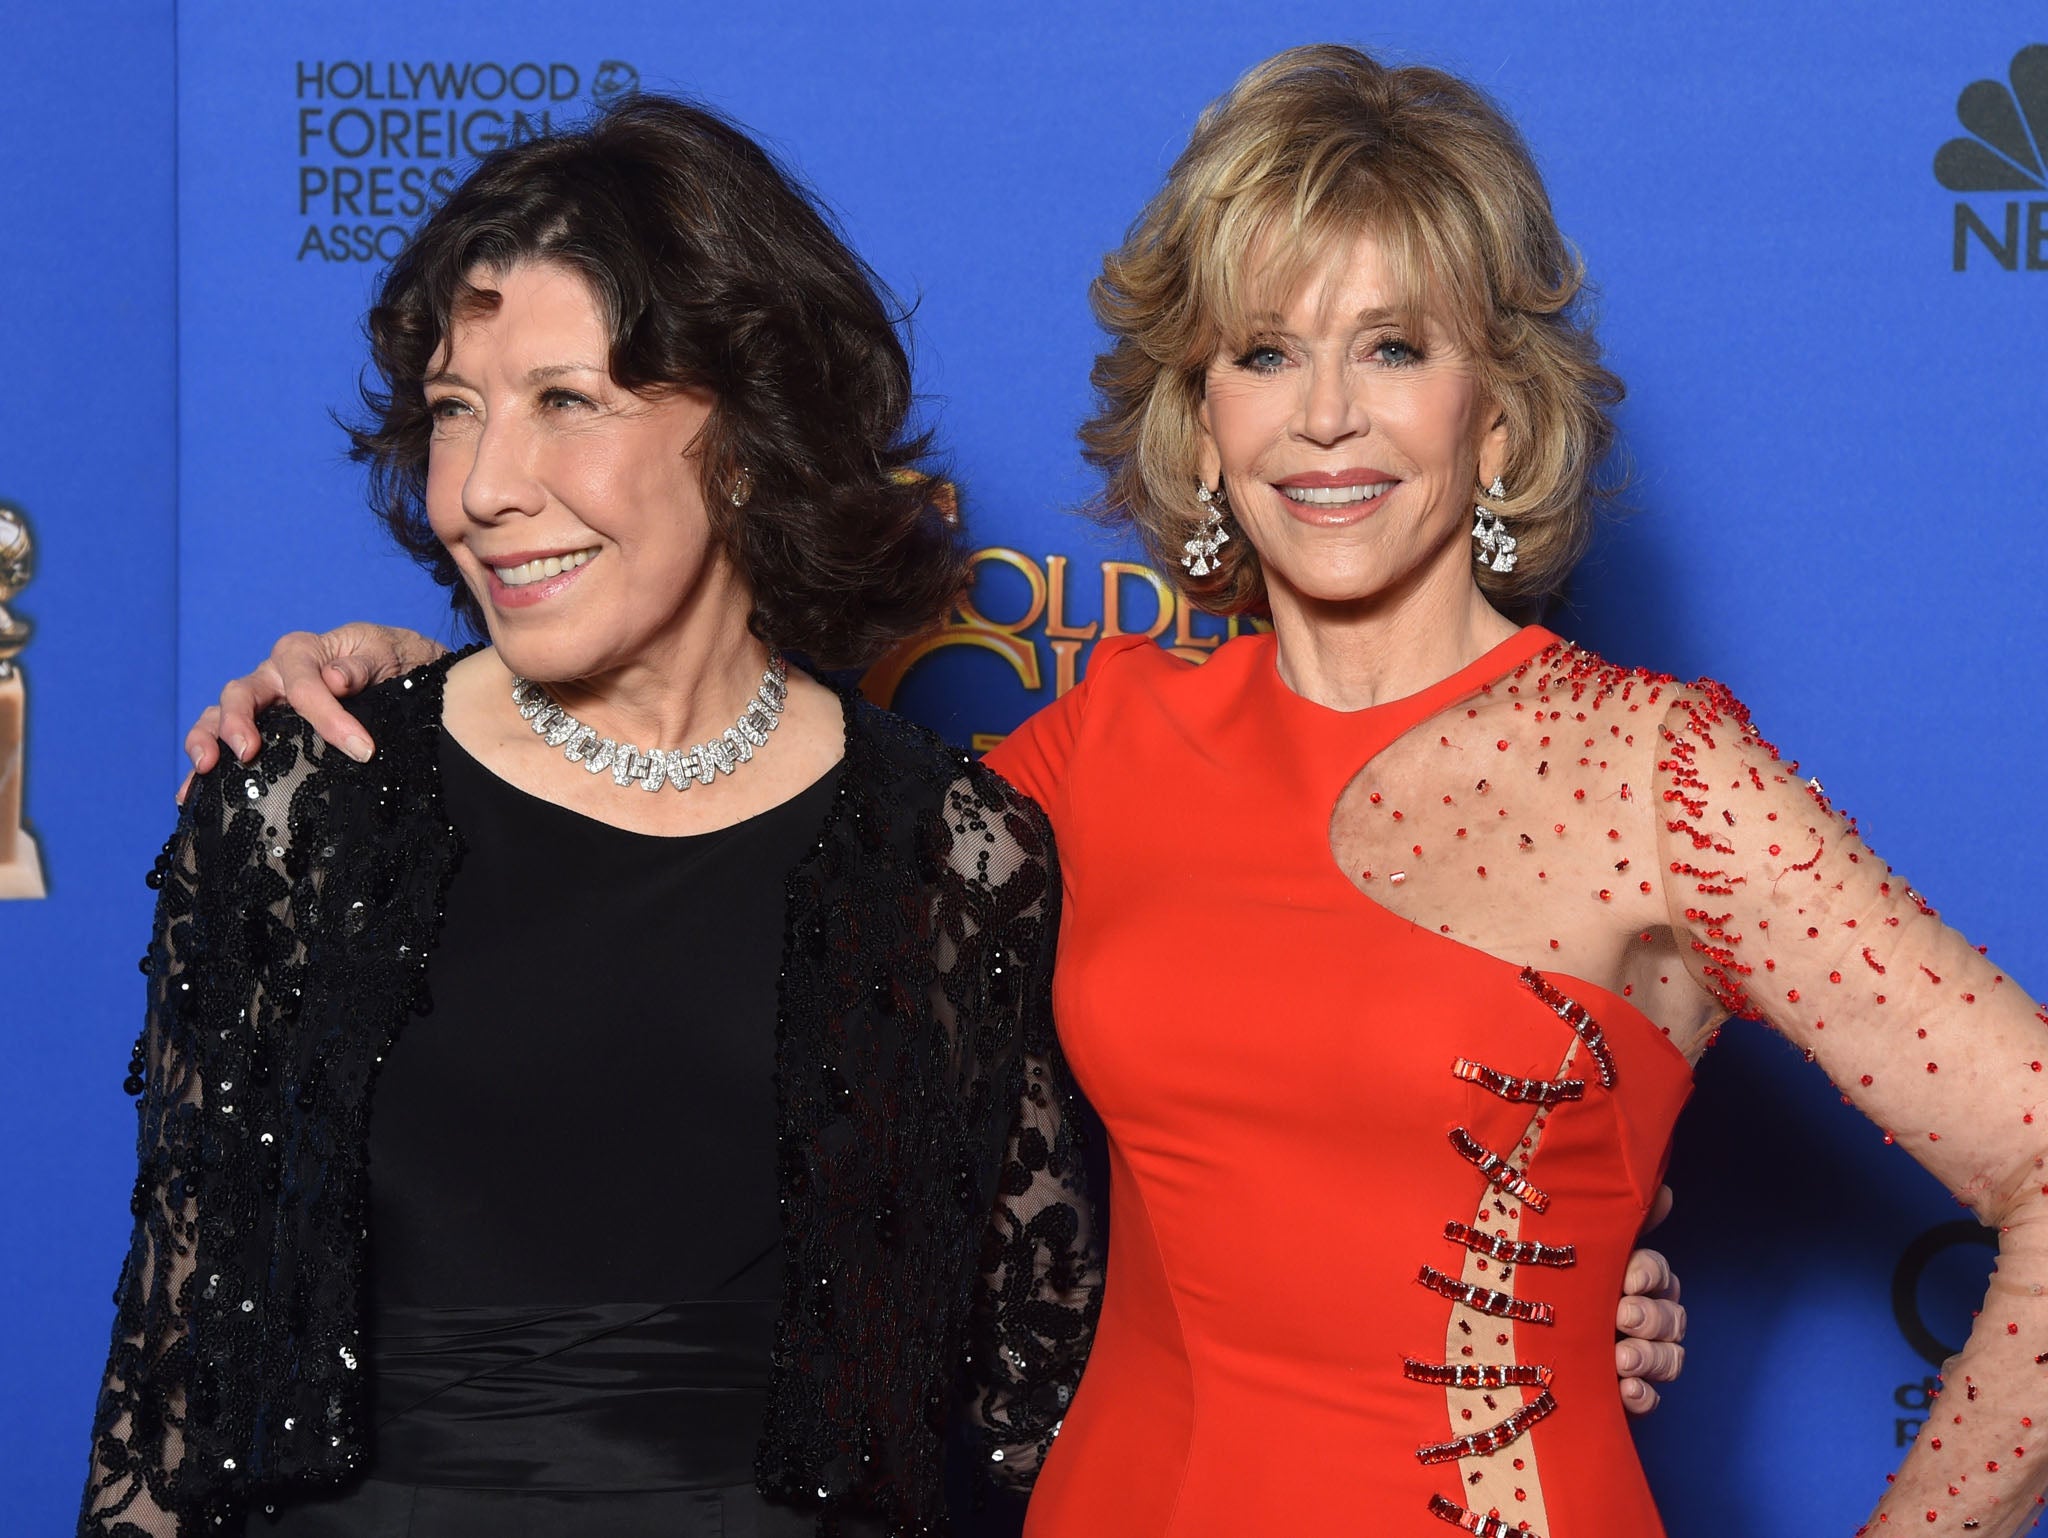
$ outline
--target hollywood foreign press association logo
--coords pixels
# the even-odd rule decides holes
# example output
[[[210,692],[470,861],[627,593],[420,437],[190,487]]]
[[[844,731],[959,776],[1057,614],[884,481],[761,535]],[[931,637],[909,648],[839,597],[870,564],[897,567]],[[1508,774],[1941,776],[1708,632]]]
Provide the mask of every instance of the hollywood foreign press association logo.
[[[1932,166],[1938,183],[1953,192],[1968,194],[2013,194],[1995,208],[1958,200],[1954,209],[1953,271],[1967,271],[1973,238],[2004,271],[2048,271],[2048,42],[2023,47],[2011,60],[2006,81],[1980,78],[1964,88],[1957,102],[1957,117],[1968,136],[1952,138],[1938,148]]]
[[[295,148],[295,261],[388,264],[404,247],[413,229],[454,191],[466,167],[499,148],[556,131],[639,91],[641,72],[631,62],[607,57],[590,70],[566,59],[307,58],[293,64],[292,126]]]
[[[638,91],[640,87],[640,76],[636,66],[620,60],[603,60],[598,67],[591,84],[591,99],[599,105],[605,105]]]

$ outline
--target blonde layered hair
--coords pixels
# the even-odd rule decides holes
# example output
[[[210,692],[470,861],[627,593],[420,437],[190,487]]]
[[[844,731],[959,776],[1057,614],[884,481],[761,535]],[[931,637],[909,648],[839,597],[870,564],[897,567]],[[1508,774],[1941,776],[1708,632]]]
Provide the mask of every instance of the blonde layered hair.
[[[1199,528],[1199,409],[1210,362],[1251,342],[1255,314],[1282,308],[1311,270],[1366,233],[1380,242],[1399,289],[1395,309],[1417,325],[1429,319],[1468,360],[1507,424],[1506,498],[1474,497],[1503,515],[1519,544],[1513,573],[1477,569],[1481,589],[1500,608],[1529,611],[1557,592],[1586,548],[1613,428],[1608,413],[1623,394],[1580,310],[1584,267],[1557,227],[1544,186],[1519,132],[1478,89],[1428,67],[1389,68],[1348,46],[1316,45],[1289,50],[1257,66],[1201,115],[1190,142],[1090,289],[1096,316],[1113,341],[1092,369],[1099,407],[1080,430],[1086,457],[1108,476],[1099,510],[1108,521],[1134,525],[1154,560],[1197,605],[1220,614],[1263,610],[1266,590],[1258,556],[1241,537],[1224,546],[1210,576],[1195,578],[1181,570],[1182,547]]]

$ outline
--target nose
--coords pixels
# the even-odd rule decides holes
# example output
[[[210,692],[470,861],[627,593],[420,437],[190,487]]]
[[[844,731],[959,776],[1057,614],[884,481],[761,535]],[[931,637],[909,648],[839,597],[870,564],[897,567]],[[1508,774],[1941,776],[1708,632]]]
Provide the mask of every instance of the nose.
[[[1332,445],[1366,430],[1365,414],[1349,371],[1339,363],[1326,358],[1314,358],[1303,372],[1303,393],[1297,430],[1303,438],[1320,445]]]
[[[516,515],[536,515],[545,508],[547,496],[534,467],[538,447],[534,434],[524,429],[514,413],[498,412],[487,417],[475,439],[475,453],[463,483],[462,503],[465,514],[477,523],[494,523]]]

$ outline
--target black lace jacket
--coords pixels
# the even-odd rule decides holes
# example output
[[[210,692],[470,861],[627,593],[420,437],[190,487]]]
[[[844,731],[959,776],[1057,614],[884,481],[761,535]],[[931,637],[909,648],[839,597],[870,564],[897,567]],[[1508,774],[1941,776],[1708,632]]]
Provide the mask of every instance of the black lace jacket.
[[[965,1401],[989,1469],[1011,1485],[1027,1483],[1056,1431],[1086,1351],[1101,1279],[1080,1184],[1073,1110],[1048,1011],[1060,885],[1048,824],[1032,801],[920,729],[849,699],[842,783],[816,846],[790,875],[777,1059],[787,1286],[756,1473],[763,1491],[815,1503],[823,1534],[852,1514],[873,1514],[893,1536],[944,1531],[940,1462],[952,1413]],[[358,710],[381,747],[367,766],[328,748],[293,714],[268,716],[259,760],[201,776],[149,880],[161,893],[149,956],[149,1014],[129,1067],[140,1123],[133,1238],[115,1295],[118,1310],[79,1531],[97,1538],[168,1538],[228,1532],[269,1495],[329,1487],[366,1462],[360,1317],[367,1115],[378,1062],[412,1010],[426,1008],[425,967],[460,846],[440,807],[436,745],[446,659],[363,695]]]

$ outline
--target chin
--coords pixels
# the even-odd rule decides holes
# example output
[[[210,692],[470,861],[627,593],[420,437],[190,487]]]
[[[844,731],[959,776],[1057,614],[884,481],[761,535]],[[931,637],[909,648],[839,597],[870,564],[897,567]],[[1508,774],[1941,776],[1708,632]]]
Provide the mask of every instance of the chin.
[[[1465,580],[1454,566],[1464,564],[1463,551],[1448,544],[1422,552],[1411,548],[1397,553],[1405,559],[1387,561],[1384,551],[1325,552],[1325,559],[1301,562],[1295,569],[1278,568],[1271,561],[1265,566],[1269,583],[1276,576],[1304,601],[1335,607],[1367,607],[1442,581],[1454,583]]]
[[[603,648],[587,638],[570,635],[551,636],[519,633],[521,626],[502,626],[494,621],[490,626],[491,642],[503,664],[516,675],[542,683],[568,681],[588,677],[605,669],[608,661]]]
[[[1392,584],[1383,571],[1337,570],[1325,569],[1301,574],[1281,573],[1282,580],[1303,600],[1323,605],[1338,606],[1366,605],[1386,593]]]

